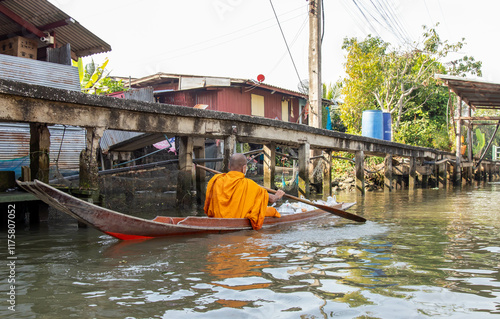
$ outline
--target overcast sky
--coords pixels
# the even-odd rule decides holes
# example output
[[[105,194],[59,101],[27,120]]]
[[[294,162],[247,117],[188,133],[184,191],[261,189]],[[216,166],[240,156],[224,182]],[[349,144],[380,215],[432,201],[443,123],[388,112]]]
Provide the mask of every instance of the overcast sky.
[[[140,77],[159,72],[254,79],[260,74],[264,75],[268,84],[296,90],[299,79],[308,79],[308,17],[306,0],[272,0],[297,68],[296,73],[287,50],[269,0],[85,0],[48,0],[112,46],[112,52],[92,56],[97,63],[101,64],[105,57],[109,57],[108,69],[112,70],[112,75]],[[438,32],[442,39],[453,43],[465,38],[466,45],[460,54],[472,56],[483,62],[483,79],[500,83],[499,43],[500,19],[498,12],[500,0],[478,0],[474,1],[456,0],[324,0],[325,26],[323,44],[323,83],[332,83],[344,76],[345,53],[341,48],[344,37],[357,37],[363,40],[368,34],[377,35],[396,46],[406,41],[417,41],[421,39],[422,25],[432,26],[439,22]],[[370,3],[378,3],[386,10],[375,11]],[[364,9],[362,14],[356,5]]]

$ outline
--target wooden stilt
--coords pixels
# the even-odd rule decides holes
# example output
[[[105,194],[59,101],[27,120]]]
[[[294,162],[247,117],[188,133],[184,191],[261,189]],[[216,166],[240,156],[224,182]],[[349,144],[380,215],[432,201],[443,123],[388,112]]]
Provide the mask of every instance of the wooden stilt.
[[[324,161],[323,162],[323,176],[322,178],[323,182],[322,191],[323,197],[322,195],[323,200],[327,200],[329,196],[332,196],[332,152],[328,150],[323,152]]]
[[[38,123],[30,123],[30,174],[32,179],[37,179],[48,184],[49,179],[50,159],[49,160],[50,144],[50,132],[46,124]],[[30,224],[36,224],[48,221],[48,206],[44,203],[40,202],[38,206],[33,206],[30,211]]]
[[[392,192],[393,190],[393,168],[392,161],[393,157],[392,154],[386,154],[384,162],[384,190],[385,193]]]
[[[416,162],[416,158],[412,156],[413,157],[410,157],[409,179],[409,189],[411,190],[415,190],[417,187],[418,182],[417,179]]]
[[[459,114],[459,119],[457,120],[456,129],[456,159],[454,175],[455,179],[454,184],[457,188],[462,186],[462,181],[461,158],[461,150],[462,146],[461,139],[461,130],[462,122],[461,118],[462,114],[462,101],[459,95],[457,98],[457,107]]]
[[[365,195],[365,191],[364,170],[364,152],[362,151],[356,151],[355,154],[355,163],[356,181],[356,185],[357,193],[363,196]]]
[[[298,188],[299,198],[302,194],[305,198],[309,198],[310,192],[309,168],[310,154],[310,147],[309,143],[303,143],[299,148],[299,155],[298,153],[299,161],[299,175]]]
[[[33,179],[37,179],[47,184],[49,180],[49,167],[50,163],[49,159],[50,147],[50,132],[46,124],[36,123],[30,123],[30,160],[31,176]]]

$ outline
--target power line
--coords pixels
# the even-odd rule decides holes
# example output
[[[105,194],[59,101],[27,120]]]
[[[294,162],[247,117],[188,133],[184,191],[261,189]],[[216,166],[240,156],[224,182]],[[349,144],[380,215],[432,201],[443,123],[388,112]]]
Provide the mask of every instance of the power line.
[[[308,20],[308,17],[306,17],[303,22],[292,41],[291,42],[290,46],[293,47],[293,46],[302,32],[305,27]],[[278,66],[286,55],[287,55],[287,51],[285,49],[285,51],[273,68],[267,73],[271,75]]]
[[[269,25],[269,22],[274,19],[270,18],[231,32],[210,38],[196,43],[166,51],[159,52],[153,55],[148,56],[149,59],[154,59],[161,56],[163,58],[154,61],[159,62],[166,60],[169,60],[206,50],[236,40],[243,38],[270,28],[275,27],[275,24]],[[304,7],[302,6],[291,10],[281,15],[282,16],[286,16]],[[287,22],[303,16],[303,12],[301,14],[293,16],[283,21]],[[261,26],[263,27],[256,29],[254,28]],[[189,49],[189,52],[182,52]],[[231,38],[225,40],[223,39],[229,37]],[[165,55],[170,55],[172,56],[165,57]],[[197,50],[196,47],[200,47]],[[204,45],[208,44],[208,46]]]
[[[269,0],[279,27],[284,41],[288,51],[290,57],[294,68],[300,84],[301,80],[301,79],[296,66],[294,60],[287,42],[283,31],[280,23],[276,12],[273,5],[272,0]]]
[[[371,21],[375,21],[380,26],[391,33],[402,44],[411,44],[411,36],[410,36],[392,8],[388,3],[387,0],[371,0],[367,3],[361,0],[351,0],[363,17],[365,22],[369,25],[373,32],[380,36]]]

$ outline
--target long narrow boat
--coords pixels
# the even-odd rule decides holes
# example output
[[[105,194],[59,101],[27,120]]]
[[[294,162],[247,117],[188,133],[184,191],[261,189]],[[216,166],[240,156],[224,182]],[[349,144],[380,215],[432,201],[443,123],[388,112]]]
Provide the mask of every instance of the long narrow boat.
[[[159,216],[151,220],[131,216],[101,207],[77,198],[39,181],[29,182],[17,182],[21,187],[49,205],[69,215],[82,222],[118,239],[124,240],[141,239],[201,233],[236,231],[252,229],[250,222],[247,218],[215,218],[191,216],[187,217],[173,217]],[[307,212],[285,215],[280,218],[266,217],[263,226],[265,228],[304,221],[329,215],[330,213],[316,209]],[[345,210],[356,203],[340,203],[336,208]]]

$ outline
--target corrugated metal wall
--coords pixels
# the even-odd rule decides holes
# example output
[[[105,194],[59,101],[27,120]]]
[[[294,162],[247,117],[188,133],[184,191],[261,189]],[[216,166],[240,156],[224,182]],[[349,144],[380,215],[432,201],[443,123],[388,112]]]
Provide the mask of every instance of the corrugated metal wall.
[[[155,102],[154,96],[153,93],[153,87],[145,87],[147,88],[133,89],[124,92],[124,97],[122,98],[142,101],[151,102]]]
[[[83,128],[68,126],[57,125],[49,127],[51,143],[49,158],[51,166],[55,165],[57,160],[59,169],[64,170],[78,170],[80,153],[85,147],[85,131]],[[10,170],[15,169],[17,174],[20,169],[20,165],[25,166],[29,165],[30,137],[30,131],[29,124],[23,123],[0,123],[0,170]]]
[[[79,80],[78,69],[72,66],[35,60],[24,58],[11,56],[0,54],[0,78],[31,84],[33,84],[62,89],[73,91],[81,91]]]
[[[214,110],[217,104],[217,91],[202,91],[197,94],[196,99],[196,104],[205,104],[209,106],[208,109],[213,110]]]
[[[235,114],[240,114],[251,115],[251,99],[250,94],[243,91],[239,88],[224,88],[218,91],[217,105],[215,110],[219,111],[237,113]]]
[[[104,133],[100,140],[100,146],[103,152],[107,152],[111,146],[130,139],[137,136],[142,135],[143,135],[143,133],[124,131],[107,129]]]

